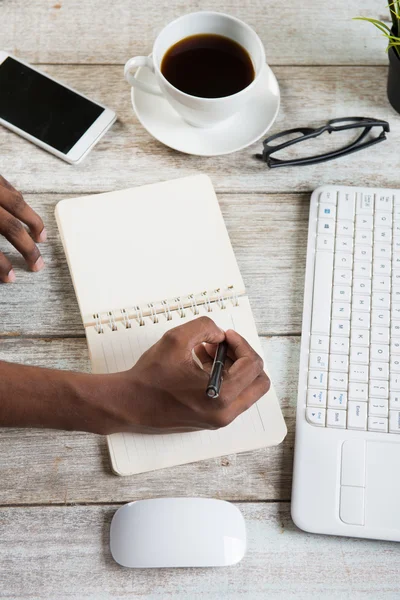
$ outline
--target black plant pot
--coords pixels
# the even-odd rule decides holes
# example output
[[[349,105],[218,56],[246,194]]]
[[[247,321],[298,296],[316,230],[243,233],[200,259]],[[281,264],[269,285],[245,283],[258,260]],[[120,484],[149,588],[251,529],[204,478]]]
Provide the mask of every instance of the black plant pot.
[[[387,95],[390,102],[393,108],[400,114],[400,58],[395,49],[392,46],[389,50],[389,71],[388,78]]]

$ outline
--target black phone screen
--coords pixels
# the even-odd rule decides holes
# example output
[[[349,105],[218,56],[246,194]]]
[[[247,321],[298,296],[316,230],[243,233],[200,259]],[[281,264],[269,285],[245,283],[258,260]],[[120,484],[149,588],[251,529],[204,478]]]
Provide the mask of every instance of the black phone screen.
[[[87,130],[96,120],[104,110],[102,107],[79,95],[8,56],[0,66],[0,117],[6,121],[63,153],[67,154]]]

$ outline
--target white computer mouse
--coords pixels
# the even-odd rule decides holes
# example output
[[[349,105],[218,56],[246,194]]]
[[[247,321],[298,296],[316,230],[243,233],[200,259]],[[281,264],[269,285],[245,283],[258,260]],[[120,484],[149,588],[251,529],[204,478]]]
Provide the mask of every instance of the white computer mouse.
[[[242,514],[233,504],[220,500],[200,498],[163,498],[143,500],[129,503],[117,510],[112,520],[110,534],[110,549],[114,560],[122,566],[138,568],[175,567],[205,567],[228,566],[239,562],[244,556],[246,549],[246,530]]]

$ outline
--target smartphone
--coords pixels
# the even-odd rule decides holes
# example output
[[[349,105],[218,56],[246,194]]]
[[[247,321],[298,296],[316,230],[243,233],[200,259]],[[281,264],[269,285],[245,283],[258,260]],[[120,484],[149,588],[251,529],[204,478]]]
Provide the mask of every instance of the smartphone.
[[[115,112],[93,101],[21,60],[14,57],[6,52],[0,51],[0,123],[11,130],[69,163],[79,163],[116,120]]]

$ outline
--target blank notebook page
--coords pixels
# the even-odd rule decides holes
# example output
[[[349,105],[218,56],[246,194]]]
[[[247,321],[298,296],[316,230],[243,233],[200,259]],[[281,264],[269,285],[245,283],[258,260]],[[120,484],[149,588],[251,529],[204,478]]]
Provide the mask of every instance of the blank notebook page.
[[[271,386],[270,392],[228,426],[220,430],[178,434],[155,435],[122,433],[108,436],[108,443],[114,471],[121,475],[129,475],[210,458],[227,454],[250,450],[280,443],[286,433],[286,429],[275,393]],[[106,330],[105,334],[98,334],[95,327],[87,327],[86,331],[92,364],[93,372],[102,373],[124,371],[133,366],[140,356],[162,336],[167,330],[195,317],[187,309],[185,318],[180,317],[175,310],[172,314],[172,320],[167,321],[164,315],[160,315],[159,323],[153,324],[150,320],[142,328],[136,323],[132,323],[132,329],[126,329],[121,323],[117,323],[117,331]],[[238,306],[228,303],[226,309],[221,310],[216,303],[212,303],[212,312],[200,311],[200,315],[207,314],[223,329],[234,329],[245,337],[258,353],[263,354],[247,297],[240,297]]]
[[[208,176],[200,175],[114,192],[64,200],[57,204],[56,215],[84,324],[93,314],[193,294],[208,290],[233,286],[238,294],[244,293],[244,286],[212,184]]]

